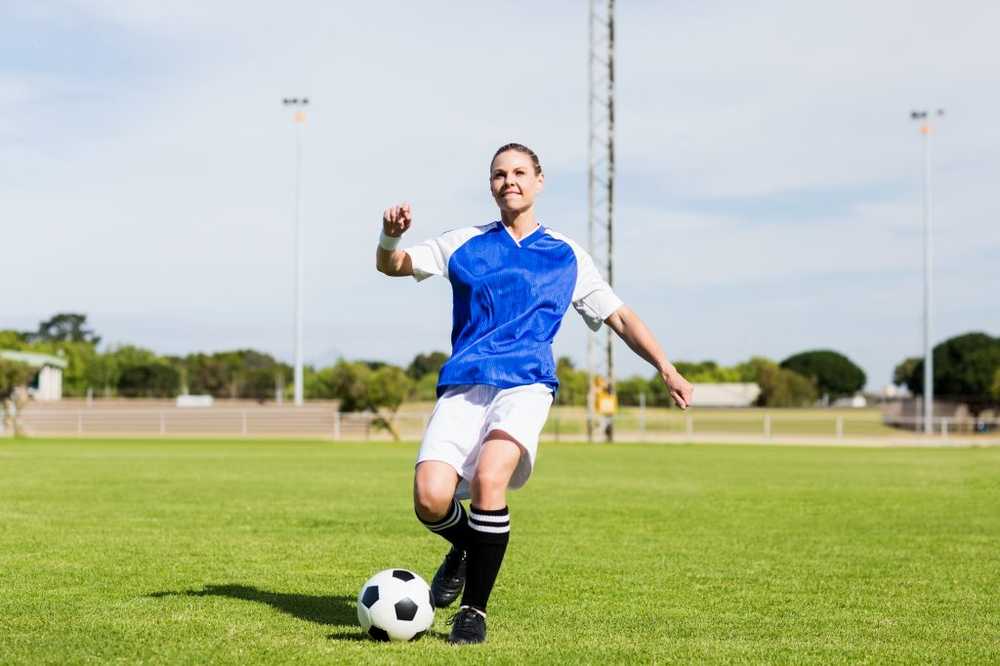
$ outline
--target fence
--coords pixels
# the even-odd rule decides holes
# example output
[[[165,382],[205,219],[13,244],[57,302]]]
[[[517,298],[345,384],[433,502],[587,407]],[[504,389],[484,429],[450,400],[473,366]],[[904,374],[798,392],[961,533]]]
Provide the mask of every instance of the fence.
[[[343,440],[389,439],[390,435],[374,423],[376,416],[366,413],[342,413],[329,406],[278,407],[253,405],[241,408],[222,407],[204,408],[133,408],[26,409],[21,416],[22,428],[30,436],[243,437],[304,437]],[[714,437],[731,439],[766,440],[796,437],[835,439],[858,438],[917,438],[915,418],[884,418],[875,410],[719,410],[706,409],[687,412],[676,410],[624,410],[613,420],[617,441],[652,441],[705,440]],[[580,409],[554,408],[544,428],[543,439],[572,441],[587,439],[586,414]],[[1000,419],[935,418],[934,436],[946,439],[957,435],[1000,434]],[[392,424],[403,439],[419,439],[429,418],[430,411],[406,411],[397,414]]]

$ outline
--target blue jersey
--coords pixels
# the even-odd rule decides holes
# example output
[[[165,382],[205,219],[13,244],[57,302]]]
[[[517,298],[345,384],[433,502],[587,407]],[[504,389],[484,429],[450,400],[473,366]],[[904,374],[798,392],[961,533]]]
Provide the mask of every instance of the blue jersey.
[[[502,221],[485,225],[456,229],[406,250],[411,259],[415,278],[419,281],[435,275],[446,277],[452,285],[453,301],[452,355],[439,373],[438,396],[454,385],[483,384],[505,388],[540,383],[556,391],[558,384],[551,344],[571,303],[593,331],[622,304],[597,271],[590,256],[568,237],[541,226],[517,242]]]

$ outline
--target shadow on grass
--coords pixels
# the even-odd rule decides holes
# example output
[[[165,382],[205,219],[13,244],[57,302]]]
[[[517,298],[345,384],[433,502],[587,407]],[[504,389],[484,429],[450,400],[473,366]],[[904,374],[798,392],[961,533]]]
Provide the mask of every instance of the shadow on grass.
[[[226,585],[206,585],[202,590],[191,590],[156,592],[147,595],[152,598],[160,598],[172,596],[205,597],[225,597],[261,603],[300,619],[324,625],[357,625],[356,599],[351,595],[321,596],[272,592],[245,585],[228,584]],[[364,638],[358,629],[358,638]]]
[[[356,597],[343,595],[331,596],[321,596],[272,592],[245,585],[228,584],[226,585],[206,585],[200,590],[165,591],[152,593],[146,596],[153,598],[161,598],[175,596],[198,597],[225,597],[261,603],[297,618],[322,625],[350,626],[355,628],[330,634],[326,637],[331,640],[364,642],[372,640],[357,626]],[[448,635],[430,630],[424,637],[445,640]]]

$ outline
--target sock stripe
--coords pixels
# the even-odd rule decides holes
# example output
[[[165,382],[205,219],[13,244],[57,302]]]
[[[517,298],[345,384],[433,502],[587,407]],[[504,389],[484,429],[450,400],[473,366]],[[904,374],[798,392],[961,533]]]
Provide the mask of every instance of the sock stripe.
[[[472,506],[468,519],[468,524],[470,528],[478,532],[483,533],[502,534],[510,532],[510,515],[507,508],[496,510],[483,510]]]
[[[492,525],[479,525],[475,524],[470,521],[469,526],[472,529],[478,532],[485,533],[501,534],[510,532],[510,525],[508,524],[502,526]]]
[[[452,510],[444,519],[432,523],[421,520],[430,531],[438,532],[447,529],[456,525],[461,521],[464,515],[464,511],[459,501],[454,499]]]
[[[495,523],[493,524],[505,523],[509,523],[509,513],[501,516],[487,516],[474,512],[469,514],[470,520],[482,524]]]

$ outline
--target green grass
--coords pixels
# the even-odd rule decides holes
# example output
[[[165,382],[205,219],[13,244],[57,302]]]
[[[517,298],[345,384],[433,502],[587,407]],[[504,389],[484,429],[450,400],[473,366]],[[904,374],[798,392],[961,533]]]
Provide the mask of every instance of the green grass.
[[[404,565],[430,578],[444,545],[415,522],[409,500],[414,445],[192,441],[0,441],[0,663],[521,663],[979,663],[1000,661],[1000,449],[933,450],[544,444],[535,478],[511,497],[513,541],[492,601],[488,645],[453,649],[442,641],[447,613],[439,611],[433,634],[414,644],[379,644],[363,639],[355,623],[354,598],[361,583],[378,569]]]

